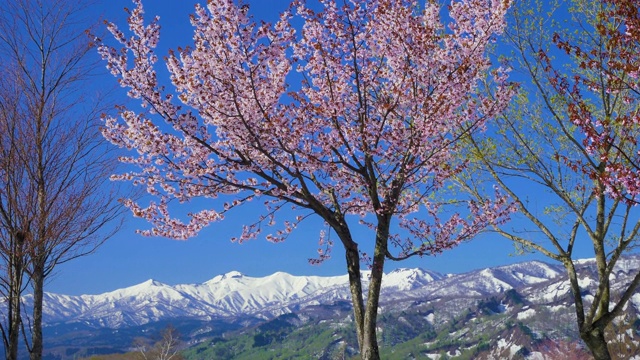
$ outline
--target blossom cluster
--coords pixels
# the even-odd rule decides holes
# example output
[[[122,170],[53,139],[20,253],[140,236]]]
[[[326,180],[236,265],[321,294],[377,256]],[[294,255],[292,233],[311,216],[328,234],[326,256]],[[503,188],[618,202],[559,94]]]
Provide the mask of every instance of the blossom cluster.
[[[165,59],[173,89],[167,91],[157,77],[155,48],[160,37],[157,18],[146,24],[141,0],[135,0],[129,18],[129,37],[113,23],[108,27],[121,49],[103,43],[98,50],[127,93],[147,108],[141,113],[122,107],[118,118],[105,116],[104,135],[114,144],[134,151],[122,160],[138,169],[115,177],[141,185],[160,201],[143,206],[133,201],[126,202],[135,215],[147,219],[154,227],[147,233],[182,239],[192,236],[211,222],[223,219],[225,213],[254,199],[264,199],[265,212],[255,223],[246,225],[237,241],[256,238],[267,226],[276,225],[276,216],[286,203],[303,215],[279,222],[279,229],[266,235],[270,241],[282,241],[310,214],[317,214],[334,228],[346,216],[400,219],[400,227],[411,236],[391,235],[403,256],[438,252],[507,217],[510,207],[503,195],[482,204],[466,203],[465,217],[454,211],[443,220],[442,201],[434,198],[452,176],[464,169],[466,162],[455,154],[460,140],[468,133],[481,130],[485,122],[504,109],[513,92],[502,69],[493,70],[485,50],[503,30],[507,0],[454,0],[449,8],[450,21],[442,21],[440,5],[430,1],[422,8],[413,0],[355,0],[344,2],[321,0],[322,11],[315,11],[295,0],[274,24],[254,22],[247,5],[238,5],[232,0],[209,1],[206,6],[197,6],[191,20],[194,30],[193,45],[170,52]],[[168,204],[173,200],[183,203],[196,198],[220,199],[210,201],[212,208],[190,214],[187,224],[171,216]],[[331,241],[321,233],[320,259],[327,258]],[[491,95],[478,91],[489,75],[493,74]],[[301,74],[300,84],[290,84],[292,72]],[[293,27],[293,19],[302,20],[301,28]]]

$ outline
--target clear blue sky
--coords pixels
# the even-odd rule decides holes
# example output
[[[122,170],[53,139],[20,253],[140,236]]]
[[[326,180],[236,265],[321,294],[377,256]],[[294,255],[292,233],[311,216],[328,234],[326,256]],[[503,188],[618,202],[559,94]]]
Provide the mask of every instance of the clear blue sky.
[[[330,260],[319,266],[311,266],[306,259],[316,255],[319,228],[312,222],[294,232],[288,241],[275,245],[262,239],[241,244],[231,243],[228,238],[238,235],[243,220],[247,218],[252,209],[242,208],[223,222],[214,224],[202,231],[198,237],[185,241],[178,241],[161,238],[147,238],[136,234],[135,229],[149,227],[144,221],[133,219],[129,213],[126,227],[103,245],[96,253],[59,266],[47,283],[46,291],[67,294],[96,294],[136,284],[151,278],[168,284],[204,282],[218,274],[236,270],[250,276],[264,276],[277,271],[284,271],[296,275],[340,275],[346,273],[342,247],[337,242]],[[513,247],[510,242],[496,235],[487,234],[436,257],[417,258],[398,263],[387,261],[386,272],[398,267],[420,267],[445,273],[459,273],[475,269],[534,259],[547,260],[540,255],[512,256]],[[146,0],[145,5],[147,16],[159,15],[162,28],[158,55],[164,55],[169,48],[187,45],[192,37],[192,29],[188,17],[197,1],[189,0]],[[133,7],[131,2],[123,0],[99,0],[94,10],[97,15],[124,26],[127,17],[122,7]],[[251,11],[256,19],[274,20],[288,5],[288,0],[251,0]],[[104,87],[111,88],[116,86],[116,79],[105,75]],[[117,89],[118,94],[124,97],[125,89]]]

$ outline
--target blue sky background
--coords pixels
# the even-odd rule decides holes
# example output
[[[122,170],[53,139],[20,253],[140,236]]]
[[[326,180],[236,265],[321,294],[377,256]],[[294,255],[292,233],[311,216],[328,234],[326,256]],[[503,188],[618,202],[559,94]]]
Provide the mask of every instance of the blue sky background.
[[[239,244],[230,242],[229,238],[239,235],[242,222],[255,217],[251,208],[241,207],[221,222],[204,229],[197,237],[186,241],[178,241],[161,238],[148,238],[135,234],[135,228],[149,228],[146,222],[134,218],[127,212],[127,225],[93,254],[58,266],[57,271],[50,277],[46,291],[72,295],[85,294],[97,294],[140,283],[148,279],[153,279],[169,284],[204,282],[219,274],[235,270],[254,277],[264,276],[281,270],[295,275],[341,275],[346,273],[344,254],[341,244],[337,242],[332,253],[332,258],[321,265],[310,265],[307,259],[316,256],[319,227],[320,223],[311,221],[294,232],[285,243],[273,244],[261,239]],[[400,263],[388,261],[385,268],[386,273],[398,267],[420,267],[444,273],[459,273],[476,269],[535,259],[546,260],[542,255],[513,256],[514,248],[510,242],[495,234],[484,234],[473,240],[435,257],[414,258]],[[162,27],[158,55],[165,55],[168,49],[188,45],[192,36],[192,30],[188,17],[197,1],[189,0],[147,0],[145,4],[147,19],[159,14]],[[123,7],[133,8],[131,1],[117,0],[99,0],[92,10],[95,15],[117,23],[123,28],[126,24],[126,14]],[[251,12],[257,20],[273,21],[288,6],[289,0],[251,0]],[[116,89],[118,103],[126,102],[124,89],[117,88],[116,79],[106,74],[100,82],[100,87]],[[583,251],[584,257],[590,256],[588,251]],[[372,238],[371,234],[358,234]],[[366,239],[360,243],[372,243]]]

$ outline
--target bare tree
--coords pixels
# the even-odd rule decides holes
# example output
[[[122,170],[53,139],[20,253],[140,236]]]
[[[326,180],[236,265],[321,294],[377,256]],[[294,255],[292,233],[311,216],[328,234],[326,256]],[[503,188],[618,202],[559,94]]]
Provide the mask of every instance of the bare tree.
[[[3,319],[0,323],[0,332],[2,336],[6,359],[17,359],[21,320],[21,295],[25,288],[24,275],[25,253],[25,231],[28,225],[21,213],[18,199],[22,198],[21,185],[23,181],[23,172],[7,171],[15,166],[18,161],[17,147],[12,143],[16,140],[17,128],[14,122],[7,120],[17,118],[19,108],[16,100],[20,93],[18,81],[9,81],[15,69],[5,65],[0,70],[0,177],[1,185],[0,192],[0,261],[0,295],[6,304],[4,308]]]
[[[183,358],[179,351],[181,343],[179,333],[176,328],[169,324],[162,332],[159,340],[150,346],[148,341],[142,338],[137,338],[134,343],[134,345],[137,350],[141,360],[182,360]]]
[[[53,2],[37,0],[16,0],[4,4],[0,19],[0,56],[2,60],[2,74],[0,82],[0,148],[3,153],[0,162],[0,249],[2,260],[0,277],[5,298],[10,306],[2,329],[7,359],[15,359],[17,355],[17,329],[21,328],[32,360],[42,358],[42,312],[45,281],[57,265],[92,252],[118,229],[121,209],[116,197],[117,189],[108,183],[108,177],[115,165],[111,152],[106,151],[99,130],[100,101],[90,95],[90,81],[96,69],[86,25],[91,23],[80,17],[88,4],[78,0]],[[20,297],[28,285],[33,289],[33,313],[21,319]]]

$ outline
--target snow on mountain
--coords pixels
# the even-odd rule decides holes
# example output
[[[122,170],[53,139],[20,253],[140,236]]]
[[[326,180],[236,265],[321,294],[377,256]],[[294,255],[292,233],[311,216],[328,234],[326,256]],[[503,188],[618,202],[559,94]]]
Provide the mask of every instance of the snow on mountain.
[[[393,271],[383,276],[382,283],[383,291],[401,291],[412,290],[424,286],[429,283],[445,278],[445,276],[439,273],[418,268],[413,269],[401,268]]]
[[[317,276],[296,276],[281,272],[263,277],[250,277],[233,270],[199,284],[170,285],[151,280],[129,287],[97,295],[69,296],[49,293],[45,294],[45,325],[49,334],[55,334],[54,343],[66,352],[69,344],[76,346],[76,339],[90,333],[92,338],[86,343],[96,347],[114,342],[114,333],[123,339],[118,351],[129,346],[132,338],[167,322],[182,324],[189,335],[189,342],[197,342],[229,331],[276,325],[283,321],[294,326],[325,323],[343,325],[351,315],[348,276],[321,277]],[[421,269],[397,269],[383,276],[379,310],[384,330],[400,331],[407,324],[406,331],[419,331],[423,325],[443,333],[460,344],[457,351],[468,349],[464,344],[490,336],[491,340],[491,355],[495,358],[510,358],[523,347],[536,354],[534,345],[540,340],[538,334],[554,334],[560,339],[567,339],[578,335],[566,325],[575,322],[575,312],[566,272],[563,266],[534,261],[478,270],[460,274],[441,274]],[[640,264],[640,255],[623,257],[612,273],[612,291],[616,294],[633,279]],[[593,258],[575,262],[583,299],[590,303],[595,292],[597,272]],[[632,317],[640,312],[640,296],[637,292],[631,298],[627,307]],[[367,287],[370,271],[362,271],[363,286]],[[506,325],[505,318],[522,323],[523,327]],[[433,356],[451,348],[451,343],[445,348],[434,348]],[[33,300],[28,295],[23,301],[28,308]],[[6,305],[0,301],[0,313]],[[431,348],[436,342],[424,343]]]
[[[350,299],[347,275],[329,277],[313,276],[296,276],[282,272],[263,277],[252,277],[233,271],[215,277],[201,284],[183,284],[172,286],[153,280],[149,280],[137,285],[97,295],[71,296],[47,293],[44,308],[45,320],[47,324],[81,322],[96,326],[114,328],[144,324],[170,318],[186,318],[206,320],[243,316],[270,318],[312,305],[331,304],[337,301]],[[445,275],[421,269],[397,269],[383,276],[383,302],[406,297],[423,298],[434,298],[450,296],[479,296],[546,281],[563,273],[561,268],[540,262],[528,262],[454,275]],[[365,286],[368,281],[369,272],[363,270],[362,279]],[[27,297],[27,306],[31,303]]]
[[[237,272],[231,272],[214,278],[202,284],[194,285],[178,285],[174,288],[187,296],[209,305],[216,310],[219,315],[227,316],[244,314],[245,315],[254,315],[273,307],[280,309],[287,306],[298,303],[300,299],[307,298],[336,287],[344,287],[348,280],[347,276],[324,277],[314,276],[294,276],[281,271],[265,277],[257,278],[245,276]]]
[[[416,298],[429,299],[463,297],[482,297],[503,292],[508,290],[532,285],[548,281],[564,274],[564,269],[560,266],[556,266],[536,261],[522,263],[478,270],[461,274],[449,275],[432,282],[415,291],[412,296]]]
[[[640,255],[634,254],[619,259],[609,277],[611,282],[611,289],[612,293],[618,293],[624,291],[640,266]],[[598,283],[598,277],[595,259],[584,259],[574,260],[574,264],[578,273],[578,283],[581,288],[581,293],[584,299],[589,302],[593,299]],[[546,303],[550,304],[559,301],[567,296],[572,292],[568,277],[564,276],[557,281],[546,283],[539,287],[536,287],[535,292],[530,295],[530,300],[539,303]]]
[[[313,276],[295,276],[281,271],[265,277],[249,277],[235,271],[215,277],[201,284],[183,284],[172,286],[153,280],[149,280],[137,285],[97,295],[71,296],[47,293],[43,310],[47,324],[59,323],[82,322],[97,326],[115,328],[124,326],[139,325],[164,319],[185,317],[206,320],[217,318],[240,316],[254,316],[268,318],[290,312],[309,305],[315,305],[350,299],[347,275],[329,277]],[[420,269],[398,269],[385,276],[383,282],[383,291],[390,292],[419,288],[437,279],[444,278],[441,274]],[[362,271],[363,283],[368,283],[369,271]],[[31,304],[30,298],[26,298],[26,306]]]

